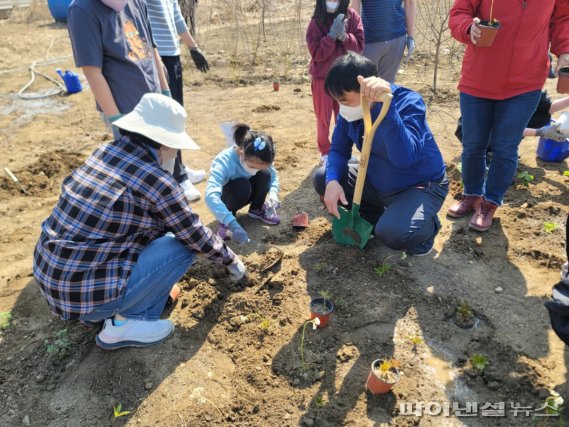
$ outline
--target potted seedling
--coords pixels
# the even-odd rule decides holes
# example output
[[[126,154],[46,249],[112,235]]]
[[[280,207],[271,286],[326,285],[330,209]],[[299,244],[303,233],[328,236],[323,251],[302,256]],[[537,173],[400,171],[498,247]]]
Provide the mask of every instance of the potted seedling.
[[[375,359],[371,365],[371,369],[366,384],[366,388],[373,394],[384,394],[389,392],[392,388],[400,379],[400,373],[398,369],[399,365],[399,362],[393,359]]]
[[[476,45],[478,47],[488,47],[492,46],[494,40],[501,25],[500,22],[493,17],[493,7],[494,1],[492,0],[490,10],[490,20],[480,20],[477,25],[481,31],[481,36],[478,41]]]
[[[569,66],[565,66],[560,69],[558,73],[557,92],[561,94],[569,94]]]
[[[463,302],[462,304],[457,307],[455,315],[455,324],[461,328],[465,329],[469,329],[473,327],[475,323],[475,319],[474,312],[471,306],[467,302]]]
[[[310,303],[310,307],[311,319],[319,318],[318,328],[325,328],[328,324],[330,316],[334,308],[330,295],[329,291],[320,291],[320,297],[314,298]]]
[[[273,90],[275,91],[279,91],[280,89],[280,82],[278,80],[274,80],[276,81],[273,81]]]

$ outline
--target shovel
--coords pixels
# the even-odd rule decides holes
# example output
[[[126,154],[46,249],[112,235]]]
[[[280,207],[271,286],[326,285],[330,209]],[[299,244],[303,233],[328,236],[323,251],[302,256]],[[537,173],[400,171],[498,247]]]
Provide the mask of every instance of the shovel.
[[[385,94],[382,99],[383,105],[380,113],[377,119],[372,123],[369,101],[362,94],[361,101],[363,111],[364,131],[364,141],[362,147],[358,172],[352,204],[352,207],[350,211],[340,206],[339,209],[340,218],[333,218],[332,230],[333,236],[336,242],[348,246],[357,246],[363,249],[368,241],[374,226],[359,216],[359,212],[364,185],[366,176],[373,139],[377,128],[387,113],[391,103],[392,98],[392,94]]]

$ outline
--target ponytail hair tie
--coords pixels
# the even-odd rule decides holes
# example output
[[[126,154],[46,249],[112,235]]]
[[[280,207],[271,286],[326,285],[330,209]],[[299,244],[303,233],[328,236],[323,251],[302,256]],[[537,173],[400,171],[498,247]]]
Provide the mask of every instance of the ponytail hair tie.
[[[254,147],[254,151],[259,151],[263,150],[266,146],[266,144],[264,140],[260,137],[257,137],[253,142]]]

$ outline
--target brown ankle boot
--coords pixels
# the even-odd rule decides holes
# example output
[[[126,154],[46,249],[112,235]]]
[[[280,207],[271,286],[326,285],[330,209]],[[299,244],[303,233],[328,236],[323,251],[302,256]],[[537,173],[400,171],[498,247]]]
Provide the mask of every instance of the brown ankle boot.
[[[487,231],[491,227],[493,219],[494,213],[499,206],[491,202],[484,200],[478,207],[469,222],[469,227],[474,230],[482,232]]]
[[[461,201],[456,203],[448,209],[447,214],[452,217],[456,218],[460,218],[465,216],[469,213],[475,211],[482,201],[484,197],[480,196],[468,196],[463,196]]]

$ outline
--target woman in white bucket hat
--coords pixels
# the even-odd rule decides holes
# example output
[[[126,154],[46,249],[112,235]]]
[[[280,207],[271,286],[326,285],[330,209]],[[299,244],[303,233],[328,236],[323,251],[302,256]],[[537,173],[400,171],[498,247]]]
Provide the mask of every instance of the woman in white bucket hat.
[[[42,293],[53,313],[66,320],[74,319],[89,323],[105,322],[96,339],[97,345],[106,350],[128,347],[145,347],[160,343],[172,334],[174,326],[171,320],[159,320],[172,286],[186,273],[194,261],[196,252],[201,253],[211,260],[226,265],[235,280],[245,277],[246,268],[226,244],[200,222],[199,217],[191,209],[178,183],[165,168],[175,156],[178,149],[199,149],[197,145],[185,131],[186,113],[183,107],[167,96],[152,93],[144,95],[133,111],[115,122],[123,137],[99,148],[63,182],[61,196],[51,215],[43,222],[41,235],[34,252],[34,275]]]

